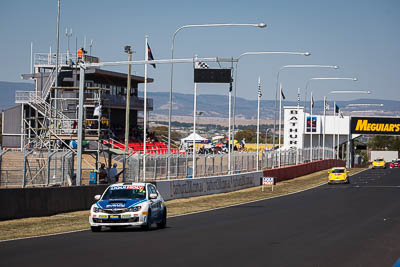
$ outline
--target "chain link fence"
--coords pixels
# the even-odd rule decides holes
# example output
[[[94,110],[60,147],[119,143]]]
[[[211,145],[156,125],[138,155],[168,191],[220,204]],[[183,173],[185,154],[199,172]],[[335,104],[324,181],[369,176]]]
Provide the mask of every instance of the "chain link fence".
[[[231,168],[229,168],[229,154],[197,154],[194,169],[193,154],[179,155],[147,155],[133,154],[127,160],[125,175],[125,181],[134,182],[151,181],[167,179],[176,179],[225,175],[231,173],[241,173],[255,171],[257,167],[261,170],[299,164],[322,159],[331,159],[336,157],[335,150],[328,148],[317,147],[312,150],[308,149],[273,151],[260,153],[250,152],[238,152],[232,153],[230,162]],[[76,185],[76,156],[73,151],[67,150],[51,152],[25,151],[26,152],[5,150],[0,153],[0,187],[4,188],[11,187],[66,186]],[[96,168],[83,168],[81,185],[98,184]],[[113,162],[120,161],[122,166],[123,157],[115,157]],[[146,162],[146,167],[144,171],[144,158]],[[170,167],[168,171],[168,161]]]

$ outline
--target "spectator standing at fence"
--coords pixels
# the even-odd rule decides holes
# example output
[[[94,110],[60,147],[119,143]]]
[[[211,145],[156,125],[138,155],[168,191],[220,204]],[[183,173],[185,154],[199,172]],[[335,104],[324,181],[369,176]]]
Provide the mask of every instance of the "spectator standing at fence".
[[[244,137],[241,141],[241,146],[244,151],[245,148],[245,139]]]
[[[119,176],[116,166],[117,168],[117,163],[114,163],[112,169],[111,167],[108,173],[108,183],[111,183],[112,184],[117,182],[118,180],[118,176]]]
[[[107,170],[105,168],[105,164],[103,163],[102,162],[101,166],[98,171],[99,183],[102,184],[107,184],[108,180],[107,182]]]

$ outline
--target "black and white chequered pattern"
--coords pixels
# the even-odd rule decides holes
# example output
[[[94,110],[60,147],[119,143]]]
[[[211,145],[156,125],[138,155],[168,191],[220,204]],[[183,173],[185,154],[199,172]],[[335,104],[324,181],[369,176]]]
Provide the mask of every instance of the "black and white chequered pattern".
[[[203,62],[196,62],[196,68],[199,69],[209,69],[209,65],[207,63]]]

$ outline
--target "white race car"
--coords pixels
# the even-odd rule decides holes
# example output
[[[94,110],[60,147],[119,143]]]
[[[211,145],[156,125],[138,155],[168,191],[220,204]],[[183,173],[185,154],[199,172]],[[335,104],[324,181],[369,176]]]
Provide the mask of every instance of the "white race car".
[[[98,201],[91,207],[89,215],[89,222],[91,226],[91,231],[96,232],[101,231],[103,226],[114,228],[126,226],[140,226],[145,230],[149,230],[152,224],[156,223],[159,228],[165,228],[167,221],[167,211],[165,203],[161,195],[153,184],[147,183],[118,183],[109,186],[102,195],[96,195],[95,198]]]

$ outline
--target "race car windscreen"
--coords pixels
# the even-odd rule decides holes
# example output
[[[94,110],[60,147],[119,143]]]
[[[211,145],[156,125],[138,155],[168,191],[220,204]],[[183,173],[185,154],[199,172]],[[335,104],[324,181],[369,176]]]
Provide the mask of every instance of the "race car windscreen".
[[[139,187],[119,186],[114,186],[116,187],[111,187],[107,190],[102,199],[102,200],[123,199],[145,199],[146,197],[146,192],[144,188],[145,187]]]
[[[333,173],[343,173],[346,171],[343,169],[334,169],[330,172]]]

